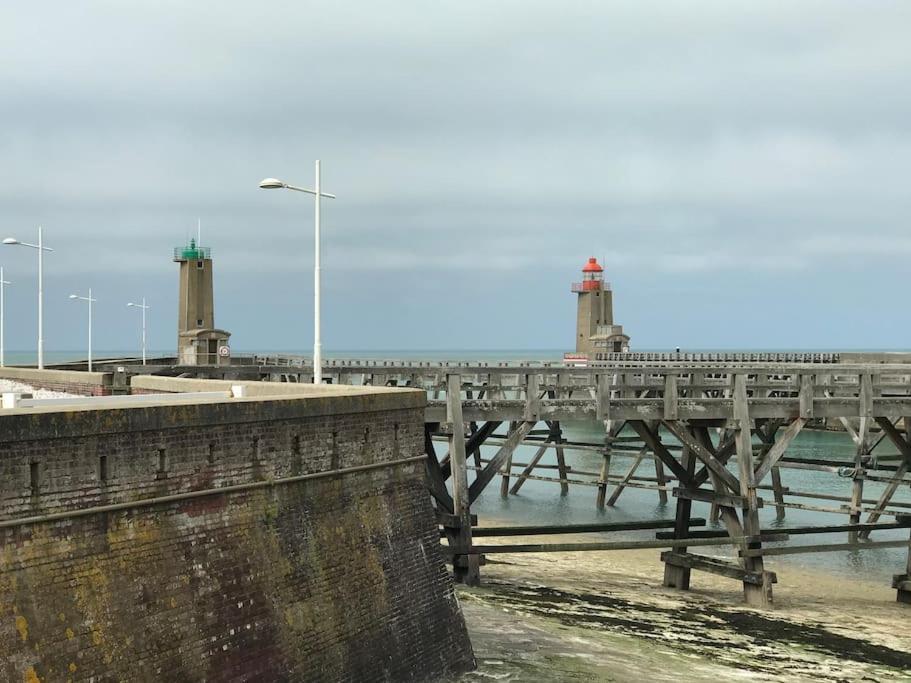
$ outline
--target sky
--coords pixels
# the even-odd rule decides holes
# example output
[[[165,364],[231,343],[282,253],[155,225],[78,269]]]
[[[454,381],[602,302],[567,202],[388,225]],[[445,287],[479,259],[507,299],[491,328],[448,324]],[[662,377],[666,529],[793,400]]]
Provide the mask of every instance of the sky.
[[[151,305],[151,346],[164,351],[176,347],[177,271],[171,252],[196,231],[197,219],[215,260],[216,324],[231,331],[234,350],[308,351],[312,343],[313,200],[305,194],[257,189],[267,175],[309,187],[319,157],[324,190],[339,197],[323,202],[323,342],[325,350],[568,349],[573,344],[575,303],[570,287],[589,255],[605,260],[615,299],[615,319],[631,337],[632,349],[902,349],[911,338],[904,286],[911,254],[911,40],[911,3],[882,1],[473,1],[350,3],[115,1],[0,4],[0,232],[30,242],[43,224],[46,244],[46,349],[75,350],[85,345],[85,306],[66,297],[92,287],[97,300],[95,348],[130,349],[138,345],[139,313],[125,304],[145,296]],[[6,348],[35,348],[36,253],[7,245],[0,252],[7,279]]]

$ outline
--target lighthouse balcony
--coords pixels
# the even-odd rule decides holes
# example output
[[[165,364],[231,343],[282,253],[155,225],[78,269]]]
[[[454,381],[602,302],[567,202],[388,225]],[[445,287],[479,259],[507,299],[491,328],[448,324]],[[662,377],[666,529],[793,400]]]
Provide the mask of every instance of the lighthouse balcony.
[[[173,260],[177,262],[185,261],[211,259],[211,249],[208,247],[202,247],[192,244],[184,247],[178,247],[174,249],[174,253]]]
[[[585,280],[587,281],[571,283],[571,292],[576,293],[580,293],[596,291],[611,291],[611,283],[600,280]]]

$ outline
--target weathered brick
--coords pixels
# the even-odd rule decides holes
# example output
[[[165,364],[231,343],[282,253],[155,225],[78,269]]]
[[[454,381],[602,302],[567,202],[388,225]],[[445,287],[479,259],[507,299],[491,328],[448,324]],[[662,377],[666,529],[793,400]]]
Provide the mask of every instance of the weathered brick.
[[[437,528],[423,481],[423,465],[418,462],[368,471],[116,511],[0,528],[0,678],[19,681],[32,672],[41,680],[148,680],[205,681],[305,680],[322,681],[425,680],[468,669],[474,661],[459,607],[442,560]],[[419,456],[423,451],[422,408],[414,401],[329,401],[283,399],[49,413],[36,411],[4,416],[0,444],[0,522],[138,500]]]

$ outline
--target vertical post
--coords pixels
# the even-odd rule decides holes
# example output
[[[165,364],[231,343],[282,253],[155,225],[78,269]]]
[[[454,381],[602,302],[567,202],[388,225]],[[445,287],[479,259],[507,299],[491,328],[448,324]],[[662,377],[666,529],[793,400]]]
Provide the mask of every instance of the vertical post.
[[[0,265],[0,367],[5,367],[4,344],[4,307],[5,285],[7,284],[4,278],[3,267]]]
[[[38,370],[44,370],[44,350],[43,327],[43,254],[44,250],[43,246],[42,227],[38,225]]]
[[[142,299],[142,364],[146,365],[147,360],[146,345],[146,312],[147,306],[145,296]]]
[[[320,160],[315,160],[315,249],[314,272],[314,319],[313,384],[322,384],[321,351],[321,330],[320,326],[321,316],[321,256],[320,223],[321,193],[320,180]]]
[[[908,555],[904,574],[895,576],[893,580],[893,586],[897,589],[896,600],[900,603],[911,604],[911,545],[909,545],[908,551]],[[907,516],[899,516],[896,521],[907,521],[911,518]],[[911,543],[911,537],[908,542]]]
[[[872,419],[872,401],[873,397],[872,382],[872,376],[868,374],[861,374],[858,378],[859,421],[857,433],[852,488],[850,519],[850,523],[855,524],[859,523],[862,515],[864,482],[866,475],[866,464],[870,450],[869,430]],[[857,532],[849,532],[849,540],[854,543],[857,539]]]
[[[755,485],[751,422],[749,411],[746,383],[747,378],[746,374],[735,374],[734,379],[734,397],[733,409],[736,433],[735,434],[739,473],[740,493],[745,502],[743,510],[743,532],[745,536],[759,538],[761,529],[758,513],[758,498]],[[764,562],[762,557],[743,557],[744,568],[763,577],[761,585],[744,582],[743,586],[745,599],[748,604],[756,606],[769,606],[772,601],[772,587],[771,578],[764,570]],[[762,544],[758,541],[742,543],[742,549],[760,549]]]
[[[92,361],[92,316],[93,300],[91,287],[88,290],[88,372],[92,372],[93,368]]]
[[[676,566],[669,563],[665,563],[663,586],[687,591],[690,586],[691,568]],[[688,537],[692,505],[692,500],[680,497],[676,503],[674,534],[675,540]],[[683,447],[681,463],[691,478],[695,474],[696,459],[687,447]],[[687,547],[678,547],[673,550],[674,553],[687,553]]]
[[[470,504],[461,398],[461,375],[451,373],[447,378],[447,420],[451,425],[449,441],[449,448],[452,474],[453,508],[454,515],[459,518],[459,528],[453,555],[453,572],[455,580],[470,585],[480,585],[478,555],[469,554],[472,545]]]

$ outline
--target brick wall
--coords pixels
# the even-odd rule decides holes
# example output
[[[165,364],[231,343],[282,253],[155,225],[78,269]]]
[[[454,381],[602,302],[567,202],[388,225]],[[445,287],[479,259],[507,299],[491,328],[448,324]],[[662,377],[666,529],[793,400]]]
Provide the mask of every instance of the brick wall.
[[[474,662],[464,623],[446,571],[420,462],[397,463],[423,453],[423,396],[417,391],[290,399],[250,399],[182,405],[58,412],[22,411],[0,417],[0,526],[0,554],[0,677],[4,680],[338,681],[427,680],[470,669]],[[194,496],[156,504],[29,523],[15,520],[178,494]],[[259,487],[200,497],[190,492],[257,483]],[[318,473],[381,463],[393,465],[322,478]],[[309,473],[320,477],[284,482]]]
[[[4,367],[0,369],[0,379],[8,379],[25,384],[37,389],[43,389],[85,396],[99,396],[111,394],[111,374],[95,372],[91,373],[78,371],[64,370],[39,370],[31,368]]]

